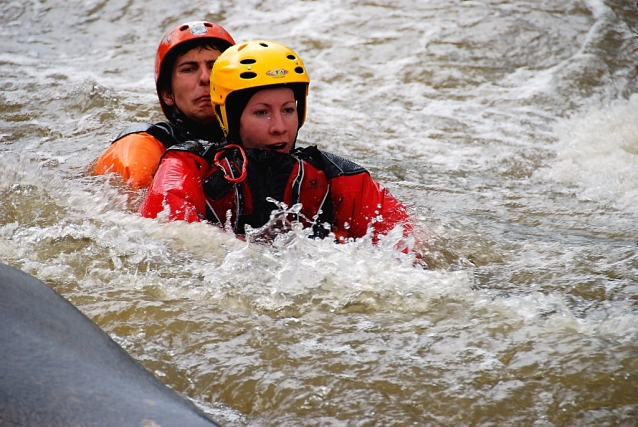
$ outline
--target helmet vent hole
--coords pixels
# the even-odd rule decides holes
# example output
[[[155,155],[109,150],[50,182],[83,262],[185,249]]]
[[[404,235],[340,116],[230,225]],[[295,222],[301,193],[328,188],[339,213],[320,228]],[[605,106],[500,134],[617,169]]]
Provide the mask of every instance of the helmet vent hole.
[[[188,25],[181,25],[183,26],[179,27],[179,31],[184,31],[190,28],[189,27]]]
[[[291,60],[295,60],[297,58],[293,55],[289,55],[291,54],[287,55],[287,58]]]
[[[260,43],[259,44],[263,47],[268,47],[268,44],[262,42]]]
[[[210,23],[208,22],[207,21],[206,23],[205,21],[204,26],[211,28],[214,26]]]
[[[249,59],[244,59],[239,62],[244,65],[248,65],[256,63],[256,60],[251,58],[247,58]]]
[[[253,72],[245,72],[240,74],[240,78],[248,80],[257,77],[257,74]]]
[[[294,71],[298,74],[304,74],[304,69],[301,67],[296,67]]]

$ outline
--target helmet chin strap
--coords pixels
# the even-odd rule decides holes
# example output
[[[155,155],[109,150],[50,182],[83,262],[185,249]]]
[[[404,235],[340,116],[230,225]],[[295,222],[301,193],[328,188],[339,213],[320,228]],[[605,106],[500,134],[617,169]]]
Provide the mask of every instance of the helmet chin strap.
[[[295,135],[295,137],[293,143],[291,147],[290,152],[294,151],[296,147],[296,144],[298,136],[299,129],[298,129]]]

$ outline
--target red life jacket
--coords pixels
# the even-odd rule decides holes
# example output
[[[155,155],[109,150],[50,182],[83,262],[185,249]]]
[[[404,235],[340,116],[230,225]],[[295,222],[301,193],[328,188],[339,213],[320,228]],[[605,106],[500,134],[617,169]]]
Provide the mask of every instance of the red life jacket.
[[[310,147],[295,150],[289,154],[253,149],[232,149],[227,146],[203,146],[198,140],[171,147],[166,153],[140,210],[143,216],[153,218],[166,207],[170,209],[168,219],[193,221],[204,220],[223,225],[230,219],[235,234],[244,234],[246,224],[256,229],[270,221],[271,213],[279,208],[276,202],[284,202],[289,208],[300,202],[301,207],[296,218],[307,226],[313,226],[316,237],[323,237],[332,231],[339,240],[364,236],[369,227],[373,227],[375,240],[378,233],[385,234],[397,225],[404,224],[404,232],[409,233],[408,215],[405,206],[399,202],[381,185],[375,182],[364,168],[344,158]]]
[[[256,229],[268,223],[273,211],[281,208],[280,203],[284,203],[288,208],[301,203],[301,209],[296,213],[287,215],[290,221],[299,220],[307,227],[313,226],[316,236],[323,237],[329,233],[333,218],[333,207],[330,195],[330,177],[321,165],[321,153],[314,147],[298,150],[291,155],[263,150],[245,149],[245,161],[238,150],[226,151],[223,156],[218,157],[218,168],[203,181],[204,192],[207,197],[207,207],[206,220],[223,225],[229,219],[236,234],[243,234],[246,224]],[[231,177],[238,181],[243,165],[246,164],[245,178],[236,183],[229,181],[226,177]],[[350,173],[364,173],[364,169],[352,163],[349,169]]]

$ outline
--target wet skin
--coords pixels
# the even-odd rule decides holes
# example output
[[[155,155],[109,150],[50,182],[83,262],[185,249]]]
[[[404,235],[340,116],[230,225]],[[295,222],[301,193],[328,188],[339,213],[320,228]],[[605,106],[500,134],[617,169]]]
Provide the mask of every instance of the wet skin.
[[[282,153],[289,153],[294,143],[298,128],[298,118],[296,104],[293,91],[288,88],[276,88],[272,89],[263,89],[254,94],[248,102],[240,118],[239,134],[244,148],[251,148],[266,149]]]
[[[162,98],[169,107],[176,107],[185,115],[193,121],[203,124],[210,124],[217,121],[210,99],[210,73],[215,62],[222,52],[210,47],[197,47],[180,56],[174,62],[171,73],[171,90],[162,90]]]

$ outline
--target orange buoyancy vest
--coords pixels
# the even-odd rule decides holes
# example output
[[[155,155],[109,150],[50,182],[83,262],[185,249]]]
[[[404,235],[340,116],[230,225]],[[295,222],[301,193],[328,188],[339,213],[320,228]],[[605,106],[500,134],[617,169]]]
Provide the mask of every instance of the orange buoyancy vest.
[[[120,176],[135,189],[145,188],[149,186],[156,171],[162,156],[166,150],[166,147],[154,137],[145,133],[137,133],[125,136],[116,143],[109,146],[98,159],[95,165],[95,174],[100,175],[110,173],[114,173]]]
[[[125,129],[114,139],[109,147],[100,155],[95,164],[95,174],[100,175],[114,173],[118,175],[135,189],[145,188],[149,186],[158,167],[161,159],[167,149],[175,145],[197,138],[182,125],[169,122],[160,122],[155,124],[145,123],[134,124]],[[210,142],[219,142],[221,138],[220,131],[214,132],[208,132],[201,126],[203,130],[197,132],[211,138]],[[196,126],[191,123],[190,127]]]

